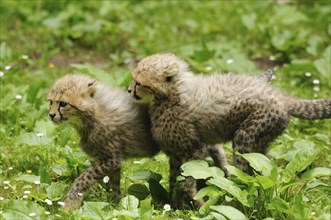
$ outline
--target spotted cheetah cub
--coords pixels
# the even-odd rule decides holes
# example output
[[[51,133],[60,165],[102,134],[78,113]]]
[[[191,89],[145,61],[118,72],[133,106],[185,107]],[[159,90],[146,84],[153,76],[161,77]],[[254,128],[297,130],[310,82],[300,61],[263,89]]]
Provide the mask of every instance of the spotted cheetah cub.
[[[110,177],[110,182],[113,192],[115,201],[120,200],[120,171],[122,159],[130,157],[145,156],[154,156],[159,150],[150,133],[150,125],[147,110],[142,106],[135,103],[126,92],[115,88],[111,88],[88,76],[84,75],[75,74],[73,75],[67,75],[57,80],[48,93],[47,98],[50,103],[49,117],[53,122],[58,123],[67,122],[73,126],[77,131],[81,138],[80,146],[87,154],[96,160],[94,165],[76,179],[71,189],[66,198],[64,208],[69,209],[78,208],[81,204],[84,195],[90,187],[100,179],[107,175]]]
[[[231,74],[195,75],[189,70],[187,63],[172,54],[156,54],[142,60],[132,74],[134,82],[131,86],[133,95],[138,102],[148,103],[152,126],[153,137],[159,144],[161,148],[170,158],[170,187],[174,186],[177,177],[180,173],[180,165],[192,159],[202,159],[206,151],[206,146],[231,140],[233,144],[234,165],[251,174],[252,170],[246,161],[234,152],[245,153],[254,152],[265,153],[267,147],[287,126],[291,116],[307,119],[322,119],[331,117],[331,99],[303,100],[289,96],[268,84],[268,74],[264,77]],[[192,178],[187,178],[181,183],[179,191],[174,197],[174,205],[179,207],[191,201],[196,192],[196,184]],[[195,201],[196,206],[202,205],[202,201]]]

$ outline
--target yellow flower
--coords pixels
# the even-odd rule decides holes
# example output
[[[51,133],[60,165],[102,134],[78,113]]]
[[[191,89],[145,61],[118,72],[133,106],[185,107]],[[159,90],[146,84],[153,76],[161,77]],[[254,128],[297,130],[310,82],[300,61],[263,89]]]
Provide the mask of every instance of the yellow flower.
[[[32,173],[32,169],[31,171],[30,169],[26,171],[28,174]]]
[[[53,69],[54,67],[55,69],[55,65],[52,63],[50,63],[49,66],[49,68]]]

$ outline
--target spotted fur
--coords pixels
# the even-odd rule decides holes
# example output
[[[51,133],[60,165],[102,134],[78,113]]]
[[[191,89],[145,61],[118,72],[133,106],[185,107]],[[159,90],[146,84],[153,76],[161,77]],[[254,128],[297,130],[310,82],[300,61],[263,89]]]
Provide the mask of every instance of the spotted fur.
[[[244,153],[254,152],[265,153],[267,147],[276,137],[280,135],[287,126],[291,115],[302,118],[311,119],[331,118],[331,99],[303,100],[290,96],[269,85],[267,82],[270,77],[270,72],[266,72],[266,77],[257,77],[233,74],[194,75],[189,69],[187,63],[172,54],[156,54],[142,60],[132,74],[134,81],[131,86],[133,95],[137,102],[148,103],[152,125],[152,132],[155,139],[160,145],[162,150],[170,157],[170,186],[172,190],[175,185],[176,176],[180,174],[180,167],[184,162],[194,159],[202,159],[206,153],[206,145],[211,145],[231,140],[233,144],[233,164],[247,172],[252,174],[252,169],[244,159],[236,155],[235,152]],[[182,182],[174,199],[174,205],[180,207],[191,201],[196,192],[196,185],[191,177]],[[197,206],[201,205],[203,201],[194,201]]]
[[[76,179],[71,189],[66,198],[64,208],[69,209],[78,208],[83,200],[84,195],[90,187],[105,176],[109,176],[115,202],[120,199],[120,175],[121,161],[126,158],[130,157],[145,156],[154,156],[159,150],[150,133],[150,124],[147,109],[142,106],[135,103],[133,101],[126,92],[115,88],[111,88],[92,78],[85,75],[75,74],[73,75],[67,75],[57,80],[48,93],[47,98],[50,102],[49,117],[56,123],[67,122],[73,126],[77,131],[81,138],[80,146],[85,152],[96,160],[93,166]]]

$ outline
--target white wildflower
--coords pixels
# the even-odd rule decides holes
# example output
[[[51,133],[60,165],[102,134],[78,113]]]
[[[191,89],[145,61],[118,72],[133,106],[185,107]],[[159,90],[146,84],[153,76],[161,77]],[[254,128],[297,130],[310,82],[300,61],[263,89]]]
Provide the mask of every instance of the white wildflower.
[[[4,72],[2,71],[0,71],[0,77],[3,77],[4,76]]]
[[[7,180],[2,183],[6,185],[10,184],[10,181]]]
[[[52,205],[53,204],[51,200],[49,199],[45,199],[45,201],[48,205]]]
[[[104,184],[105,183],[108,183],[109,181],[109,177],[107,176],[106,175],[103,179]]]
[[[52,214],[48,211],[43,212],[47,215],[48,215]]]
[[[37,135],[39,137],[41,137],[45,135],[41,132],[38,132]]]
[[[9,65],[8,65],[6,67],[5,65],[5,70],[9,70],[13,67]]]
[[[169,204],[165,204],[163,208],[165,211],[170,211],[171,210],[171,206]]]
[[[37,214],[33,212],[28,214],[31,218],[32,217],[37,216],[35,215]]]
[[[128,64],[133,60],[130,58],[128,58],[124,60],[124,64]]]
[[[313,73],[307,72],[305,74],[306,77],[311,77],[313,75],[311,74]]]
[[[66,204],[64,202],[58,201],[57,204],[61,206],[64,206]]]
[[[225,62],[227,62],[227,64],[231,64],[235,61],[233,59],[229,59]]]
[[[23,195],[22,197],[23,199],[27,199],[28,197],[28,195]]]
[[[10,189],[9,188],[8,186],[4,186],[5,191],[6,189]]]
[[[39,185],[41,183],[39,182],[41,181],[37,180],[33,182],[35,183],[33,184]]]
[[[316,215],[316,212],[312,212],[311,215],[314,215],[312,216]]]
[[[313,82],[313,84],[317,84],[315,85],[320,84],[320,81],[318,79],[314,79]]]
[[[14,97],[18,100],[21,100],[22,99],[22,95],[19,94]]]
[[[23,192],[25,193],[23,194],[27,194],[27,195],[31,193],[31,191],[27,190]]]
[[[321,90],[320,89],[318,86],[314,86],[313,89],[313,90],[317,92]]]
[[[8,170],[13,170],[13,167],[8,167]]]
[[[4,197],[0,197],[0,201],[3,201],[5,198]]]
[[[134,161],[134,164],[141,164],[141,161]]]
[[[209,65],[205,67],[206,72],[207,71],[211,71],[213,68],[213,67]]]
[[[275,61],[276,59],[276,57],[274,55],[270,55],[269,58],[270,61]]]
[[[28,55],[23,54],[21,57],[23,59],[28,59],[29,58]]]

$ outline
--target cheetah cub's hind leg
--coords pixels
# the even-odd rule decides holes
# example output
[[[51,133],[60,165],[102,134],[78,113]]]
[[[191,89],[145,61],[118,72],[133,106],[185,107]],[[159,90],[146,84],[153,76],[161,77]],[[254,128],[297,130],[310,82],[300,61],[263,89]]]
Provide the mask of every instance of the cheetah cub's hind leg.
[[[226,168],[227,162],[227,160],[225,152],[223,148],[222,144],[218,144],[214,145],[208,146],[208,150],[209,154],[213,160],[216,166],[222,169],[226,178],[227,176],[228,178],[229,174]]]
[[[251,175],[253,174],[253,170],[245,159],[238,155],[236,155],[236,151],[242,154],[256,152],[260,153],[265,154],[266,148],[276,137],[280,135],[287,126],[289,122],[289,116],[286,112],[274,109],[273,110],[272,105],[269,109],[265,108],[257,109],[246,118],[241,124],[235,134],[233,141],[233,164],[245,172]]]
[[[177,178],[181,173],[181,165],[191,160],[203,160],[205,155],[200,153],[200,155],[193,158],[187,155],[189,157],[185,157],[185,155],[173,155],[169,157],[170,169],[170,188],[169,197],[172,202],[172,206],[176,209],[191,208],[199,208],[204,204],[204,200],[193,200],[193,198],[197,192],[197,181],[192,177],[185,177],[184,181],[177,182]],[[191,207],[184,207],[189,206]]]
[[[209,145],[208,148],[209,154],[212,158],[216,166],[222,169],[226,177],[230,176],[226,168],[227,162],[227,160],[225,152],[222,144],[217,144],[215,145]],[[265,72],[258,76],[261,79],[265,82],[268,83],[272,78],[274,74],[275,69],[273,68],[269,68],[271,69],[267,69]]]
[[[120,164],[114,163],[114,160],[107,160],[109,161],[99,162],[91,167],[86,171],[79,176],[75,181],[65,200],[63,208],[67,210],[76,209],[80,207],[83,200],[84,196],[88,189],[105,176],[111,174],[111,178],[114,179],[109,181],[114,184],[112,186],[114,196],[114,200],[117,201],[120,199],[120,188],[119,184],[120,174]]]

